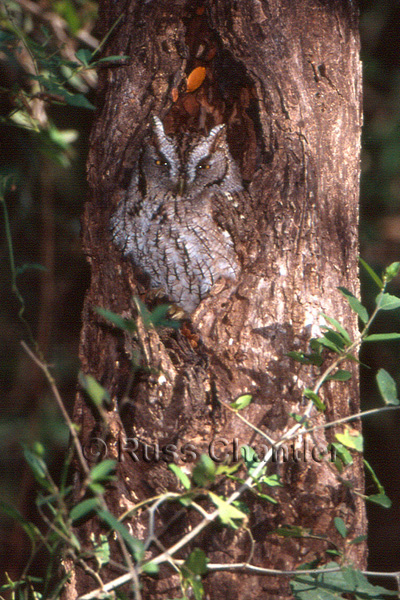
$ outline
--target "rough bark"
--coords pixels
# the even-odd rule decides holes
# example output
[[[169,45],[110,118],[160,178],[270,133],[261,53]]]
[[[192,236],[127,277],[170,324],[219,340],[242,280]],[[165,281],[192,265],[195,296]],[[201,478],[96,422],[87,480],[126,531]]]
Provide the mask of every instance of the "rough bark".
[[[81,426],[84,445],[96,434],[108,443],[108,456],[118,457],[118,443],[133,436],[151,445],[194,443],[198,452],[205,451],[215,437],[258,445],[264,442],[222,405],[247,392],[254,400],[244,413],[247,419],[276,439],[294,423],[289,413],[305,410],[301,391],[315,380],[316,371],[292,361],[286,354],[292,350],[307,351],[309,339],[320,332],[321,311],[337,318],[355,335],[358,323],[336,288],[343,285],[357,295],[357,213],[361,115],[361,78],[355,2],[344,0],[241,0],[206,0],[202,2],[128,0],[123,9],[124,15],[108,41],[106,54],[127,54],[130,58],[126,65],[106,67],[100,74],[99,104],[88,163],[92,197],[83,220],[84,246],[91,264],[92,278],[84,309],[81,348],[82,369],[95,377],[112,393],[113,401],[106,435],[82,395],[77,398],[74,418]],[[147,297],[131,266],[112,245],[108,229],[109,219],[125,189],[152,113],[160,116],[170,132],[199,129],[200,124],[228,123],[228,140],[253,200],[246,218],[253,235],[239,282],[218,284],[179,332],[146,330],[140,325],[133,348],[93,310],[98,305],[124,315],[136,316],[133,294]],[[335,542],[342,550],[344,543],[333,526],[333,517],[342,516],[353,538],[365,532],[365,515],[362,501],[339,481],[327,464],[307,458],[270,466],[282,476],[283,487],[272,491],[278,505],[246,498],[251,508],[249,527],[255,542],[252,564],[285,570],[324,555],[330,544],[320,539],[281,538],[272,533],[279,525],[299,525]],[[118,515],[138,501],[177,486],[164,461],[134,462],[125,453],[118,464],[118,479],[106,498],[111,511]],[[206,577],[207,597],[215,599],[290,598],[287,579],[220,571]],[[207,531],[194,545],[203,547],[213,563],[247,561],[250,549],[249,535],[215,528]],[[329,383],[322,392],[328,410],[312,422],[331,421],[358,411],[358,382],[356,370],[350,383]],[[145,580],[142,598],[172,598],[179,594],[179,577],[166,567],[157,579]],[[208,68],[204,85],[191,93],[185,92],[185,76],[198,65]],[[107,32],[119,16],[120,4],[101,0],[101,24]],[[170,547],[189,526],[183,519],[162,537],[163,547]],[[362,569],[366,557],[365,545],[353,545],[347,557]],[[358,491],[363,489],[362,465],[357,460],[347,475]],[[77,590],[81,593],[94,587],[94,583],[77,570]],[[327,448],[334,431],[319,430],[316,436],[320,449]],[[133,532],[140,537],[146,534],[146,521],[132,520]],[[130,381],[130,355],[140,352],[134,379]],[[79,532],[83,539],[94,525],[91,521]],[[184,559],[189,549],[185,548],[177,556]],[[170,519],[170,510],[159,519]]]

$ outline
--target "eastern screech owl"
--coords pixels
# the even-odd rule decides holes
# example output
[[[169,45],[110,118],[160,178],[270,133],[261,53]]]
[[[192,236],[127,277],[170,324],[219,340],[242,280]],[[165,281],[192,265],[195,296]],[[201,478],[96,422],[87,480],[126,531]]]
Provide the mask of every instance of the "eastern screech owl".
[[[211,130],[208,136],[191,139],[187,134],[180,141],[166,135],[161,120],[153,117],[152,138],[145,144],[140,157],[134,168],[132,179],[125,198],[119,204],[111,220],[111,228],[114,242],[150,279],[151,287],[162,289],[171,301],[179,305],[188,313],[192,312],[220,277],[235,278],[240,269],[231,234],[221,221],[222,206],[230,205],[237,206],[236,199],[242,190],[242,182],[238,168],[229,152],[224,125],[218,125]]]

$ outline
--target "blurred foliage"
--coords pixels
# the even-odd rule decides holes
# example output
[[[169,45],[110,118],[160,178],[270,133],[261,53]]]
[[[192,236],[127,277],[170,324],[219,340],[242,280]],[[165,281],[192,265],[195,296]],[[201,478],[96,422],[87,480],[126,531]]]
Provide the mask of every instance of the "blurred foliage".
[[[380,274],[386,265],[400,259],[400,3],[396,0],[361,0],[361,34],[364,75],[364,124],[362,142],[361,211],[360,235],[362,256]],[[368,505],[370,569],[389,571],[397,568],[400,557],[400,475],[398,467],[400,444],[398,433],[400,425],[400,417],[397,410],[390,414],[364,420],[363,424],[366,443],[365,452],[366,459],[373,464],[377,474],[393,503],[392,509],[384,511],[372,505]],[[382,366],[400,384],[399,342],[388,342],[384,344],[371,344],[364,347],[360,360],[368,367],[361,370],[361,397],[364,410],[374,405],[379,394],[374,377]],[[396,311],[390,315],[382,313],[377,317],[373,332],[400,331],[400,321]],[[371,308],[376,289],[361,269],[362,296],[364,304]],[[400,281],[398,276],[391,284],[390,293],[400,296]],[[374,482],[367,476],[367,494]]]
[[[400,24],[400,4],[394,0],[363,0],[361,18],[362,54],[364,73],[364,117],[362,163],[362,230],[362,242],[366,253],[370,252],[368,245],[377,241],[400,244],[400,233],[399,220],[391,221],[390,217],[399,216],[400,200]],[[388,262],[384,246],[381,251],[374,260]]]
[[[98,9],[94,2],[78,0],[45,1],[38,4],[29,0],[9,1],[0,8],[0,177],[9,181],[5,197],[12,240],[18,287],[25,303],[25,317],[43,353],[53,365],[60,389],[67,406],[72,407],[75,392],[78,363],[77,355],[83,297],[89,281],[88,267],[80,249],[80,217],[87,194],[85,164],[97,74],[78,58],[80,50],[91,55],[99,43],[91,34]],[[0,238],[0,390],[3,410],[0,425],[0,496],[15,505],[27,516],[34,516],[32,491],[35,483],[24,462],[20,442],[32,443],[39,438],[45,447],[47,464],[55,471],[68,443],[68,433],[39,370],[22,351],[19,340],[27,338],[27,329],[18,317],[21,306],[16,295],[12,293],[12,271],[10,267],[9,242],[3,234]],[[0,561],[10,573],[17,572],[26,558],[23,534],[2,517],[0,545],[3,549]],[[12,559],[7,549],[11,544],[15,551]],[[4,220],[1,214],[1,226],[4,234]]]

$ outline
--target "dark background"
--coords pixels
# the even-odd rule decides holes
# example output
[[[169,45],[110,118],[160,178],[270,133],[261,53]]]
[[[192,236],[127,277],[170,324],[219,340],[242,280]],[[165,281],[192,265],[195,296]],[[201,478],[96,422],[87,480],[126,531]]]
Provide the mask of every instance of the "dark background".
[[[394,0],[362,0],[361,5],[361,33],[364,80],[364,121],[362,145],[362,155],[360,245],[361,255],[378,274],[391,262],[400,261],[400,3]],[[365,439],[365,458],[370,462],[393,503],[390,511],[367,502],[369,522],[369,569],[377,571],[395,571],[399,569],[400,553],[400,438],[398,434],[400,423],[400,412],[390,411],[377,416],[363,419],[363,428]],[[361,369],[361,400],[363,410],[378,406],[380,402],[375,380],[377,369],[384,367],[400,384],[399,342],[381,344],[364,344],[361,355],[361,361],[368,366]],[[398,311],[379,314],[373,331],[400,331],[400,319]],[[365,277],[361,268],[362,301],[368,308],[372,308],[376,290]],[[400,282],[398,278],[392,282],[390,292],[400,296]],[[374,493],[374,486],[368,477],[366,493]]]
[[[93,112],[81,107],[48,105],[48,118],[59,131],[72,130],[78,134],[77,140],[62,152],[41,136],[4,123],[0,125],[0,176],[13,174],[16,182],[15,189],[8,193],[7,200],[16,265],[41,264],[47,269],[29,268],[17,280],[25,301],[25,315],[44,354],[53,367],[59,389],[67,407],[72,408],[79,365],[77,356],[83,298],[89,279],[89,270],[80,248],[80,217],[88,192],[85,176],[85,161]],[[364,66],[364,120],[362,162],[360,239],[362,257],[379,273],[391,262],[400,261],[400,3],[396,0],[361,0],[362,59]],[[31,444],[38,439],[43,443],[49,468],[56,474],[68,441],[68,434],[42,375],[21,348],[20,340],[26,338],[26,333],[18,318],[19,304],[11,289],[9,258],[3,219],[1,215],[0,258],[0,389],[2,407],[0,425],[0,498],[17,507],[28,518],[35,518],[34,499],[34,483],[22,457],[20,442]],[[368,503],[369,527],[370,569],[377,571],[398,571],[400,559],[400,441],[397,432],[400,426],[400,413],[393,411],[364,419],[365,453],[394,505],[388,510]],[[363,409],[380,406],[375,380],[377,369],[384,367],[400,383],[399,343],[366,344],[362,352],[361,388]],[[7,570],[11,577],[17,576],[26,559],[26,536],[0,513],[0,571]],[[71,39],[79,28],[91,29],[96,8],[94,3],[75,0],[38,3],[44,8],[50,8],[65,18]],[[26,85],[20,66],[4,60],[0,53],[0,79],[6,88]],[[383,313],[377,320],[374,331],[400,331],[400,315],[395,311]],[[26,32],[40,40],[40,23],[16,5],[16,15]],[[363,303],[371,310],[376,291],[361,272]],[[13,95],[0,89],[0,115],[7,115],[14,106]],[[390,292],[400,296],[400,281],[398,277],[391,285]],[[367,494],[377,492],[372,482],[367,479]],[[94,89],[87,86],[88,97],[94,102]]]

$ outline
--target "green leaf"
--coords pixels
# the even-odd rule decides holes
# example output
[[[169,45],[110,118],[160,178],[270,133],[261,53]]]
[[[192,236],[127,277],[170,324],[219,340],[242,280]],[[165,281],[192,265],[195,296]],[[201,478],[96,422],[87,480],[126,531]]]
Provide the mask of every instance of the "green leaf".
[[[342,474],[345,466],[345,464],[342,460],[342,459],[339,455],[335,455],[333,462],[339,474]]]
[[[351,341],[347,341],[347,333],[345,339],[342,334],[328,327],[324,326],[324,335],[321,337],[313,340],[313,341],[330,349],[337,353],[341,353],[346,347],[350,345]]]
[[[332,442],[331,446],[333,446],[344,465],[348,465],[353,463],[353,459],[350,452],[347,449],[343,444],[335,442]]]
[[[380,586],[372,585],[361,572],[351,568],[344,568],[334,572],[323,572],[328,569],[338,567],[338,563],[332,562],[327,564],[318,572],[314,574],[298,574],[291,583],[292,590],[296,600],[339,600],[350,595],[357,600],[372,598],[376,600],[383,600],[383,595],[391,595],[395,596],[397,592],[389,591]]]
[[[358,536],[349,542],[350,546],[352,544],[358,544],[363,542],[367,540],[368,536],[366,535],[362,535]]]
[[[121,61],[130,60],[131,57],[128,55],[112,55],[110,56],[104,57],[98,60],[96,60],[94,64],[109,62],[114,62]]]
[[[291,538],[296,538],[309,537],[311,531],[300,526],[290,525],[285,526],[279,527],[272,532],[282,537]]]
[[[219,464],[216,469],[216,475],[226,475],[230,477],[237,471],[241,468],[240,462],[236,462],[229,465],[225,464]],[[233,477],[232,477],[232,479],[237,479]]]
[[[376,298],[376,304],[379,308],[379,310],[392,310],[396,309],[400,307],[400,298],[390,294],[386,293],[380,293]]]
[[[107,390],[100,385],[92,375],[84,374],[81,370],[78,375],[78,379],[80,384],[84,390],[88,395],[93,402],[96,407],[101,407],[104,401],[107,405],[111,403],[111,398]]]
[[[360,257],[359,259],[360,263],[364,268],[367,272],[372,280],[376,283],[379,288],[381,289],[385,286],[383,282],[380,278],[366,262]],[[396,264],[400,264],[400,263],[394,263]]]
[[[142,572],[143,572],[151,576],[156,575],[158,574],[159,570],[159,565],[158,565],[151,562],[149,563],[147,563],[142,566]]]
[[[110,474],[115,470],[116,461],[111,459],[106,459],[93,467],[90,472],[90,477],[92,482],[99,482],[111,479],[109,478]]]
[[[145,303],[136,296],[133,297],[134,301],[138,311],[142,319],[145,326],[147,326],[151,324],[151,313],[147,307]]]
[[[207,570],[207,565],[209,561],[204,551],[196,547],[191,553],[184,563],[185,567],[195,574],[202,575],[206,574]]]
[[[326,407],[319,396],[312,390],[308,388],[306,388],[303,393],[305,397],[311,399],[313,403],[319,411],[325,411]]]
[[[80,107],[82,108],[95,109],[94,105],[90,103],[84,95],[80,93],[72,93],[65,88],[62,82],[59,81],[57,77],[52,74],[48,76],[40,75],[32,75],[32,78],[37,80],[51,93],[61,97],[64,102],[70,105]]]
[[[178,498],[178,502],[183,506],[185,506],[187,507],[191,505],[193,501],[193,499],[192,495],[186,495]]]
[[[246,407],[251,403],[252,399],[252,395],[248,394],[247,394],[239,396],[234,402],[233,401],[230,405],[233,409],[237,410],[241,410]]]
[[[386,282],[389,282],[399,274],[400,266],[400,262],[394,262],[385,269],[384,273],[384,277]]]
[[[369,342],[378,342],[382,341],[399,340],[400,338],[400,333],[387,333],[383,334],[372,334],[365,337],[363,339],[364,342],[368,341]]]
[[[293,418],[297,423],[303,423],[304,417],[304,415],[297,414],[295,413],[289,412],[289,416]]]
[[[397,396],[397,389],[395,381],[385,369],[381,368],[377,373],[376,378],[379,390],[383,399],[387,404],[392,405],[399,405],[399,400]]]
[[[194,600],[203,600],[204,596],[204,589],[200,576],[194,575],[193,576],[189,581],[190,585],[194,598]]]
[[[354,295],[348,290],[344,287],[338,287],[339,290],[343,295],[346,299],[353,310],[359,317],[364,324],[368,323],[369,318],[368,313],[366,309]]]
[[[326,381],[331,380],[343,381],[347,381],[351,379],[352,375],[349,371],[345,370],[339,370],[334,373],[326,378]]]
[[[66,103],[72,106],[89,109],[91,110],[95,110],[95,106],[82,94],[78,93],[72,94],[68,93],[64,93],[63,96]]]
[[[215,480],[216,466],[212,460],[208,455],[202,455],[193,470],[192,478],[195,484],[201,487],[206,487]]]
[[[25,110],[20,109],[12,113],[9,118],[10,122],[23,129],[26,129],[30,131],[34,131],[38,133],[40,130],[40,125],[39,121],[32,116],[28,114]]]
[[[144,548],[143,543],[139,540],[133,537],[122,523],[112,514],[108,510],[102,509],[97,509],[98,516],[114,531],[119,533],[131,551],[136,561],[142,560],[144,553]]]
[[[277,505],[278,503],[278,501],[269,495],[260,492],[255,489],[254,488],[253,493],[259,498],[265,500],[273,504]]]
[[[325,338],[334,344],[341,350],[348,345],[341,334],[336,331],[335,331],[330,328],[325,327],[324,338]]]
[[[96,307],[95,309],[97,313],[107,320],[111,322],[115,326],[120,329],[132,333],[136,331],[137,327],[134,321],[130,319],[125,318],[107,309],[100,307]]]
[[[309,354],[295,351],[287,352],[287,356],[301,363],[301,364],[321,366],[323,359],[320,353],[311,353]]]
[[[364,451],[363,450],[363,437],[361,433],[356,430],[350,430],[347,428],[345,428],[344,432],[335,434],[336,439],[345,446],[349,448],[354,449],[360,452]]]
[[[82,23],[78,13],[72,1],[70,0],[56,0],[52,5],[55,11],[60,15],[66,20],[71,31],[74,35],[82,27]]]
[[[325,319],[328,323],[329,323],[334,327],[335,327],[346,343],[347,345],[351,345],[352,341],[346,329],[335,319],[329,316],[322,312],[321,314]]]
[[[53,126],[50,126],[48,130],[49,137],[51,141],[55,143],[60,149],[65,150],[70,150],[72,143],[78,139],[78,132],[72,129],[60,130]]]
[[[32,523],[31,523],[24,518],[17,509],[12,506],[1,500],[0,501],[0,510],[6,515],[10,518],[17,522],[22,528],[31,540],[34,545],[36,539],[40,538],[40,533],[37,527]]]
[[[168,315],[171,308],[169,304],[164,304],[157,306],[154,310],[150,312],[146,305],[138,298],[134,296],[134,300],[141,318],[146,329],[150,327],[166,327],[178,329],[180,326],[180,321],[169,318]]]
[[[330,556],[337,557],[341,557],[342,555],[343,554],[339,551],[334,549],[328,549],[324,552]]]
[[[106,535],[102,534],[99,535],[99,541],[97,542],[95,541],[95,537],[94,533],[91,533],[90,538],[93,544],[95,556],[100,569],[104,565],[108,564],[110,559],[110,548],[108,540]]]
[[[149,322],[146,323],[146,327],[150,324],[156,328],[161,327],[167,327],[175,329],[179,329],[180,325],[180,321],[169,317],[170,305],[166,304],[162,304],[164,305],[157,306],[154,310],[149,313]]]
[[[42,458],[35,453],[30,450],[25,444],[22,444],[23,452],[25,459],[29,465],[35,477],[38,481],[42,483],[46,480],[48,471],[45,463]]]
[[[188,490],[190,489],[191,485],[189,477],[183,472],[181,468],[173,463],[168,464],[170,470],[176,475],[181,482],[184,488]]]
[[[256,452],[251,446],[243,445],[241,448],[241,454],[243,458],[246,467],[248,471],[249,475],[258,480],[265,474],[266,470],[266,466],[262,467],[260,471],[258,471],[260,463],[261,462],[258,457]],[[257,472],[257,475],[254,474]]]
[[[89,489],[96,495],[101,495],[105,493],[105,487],[101,484],[96,482],[92,482],[90,483],[89,484]]]
[[[340,354],[342,352],[344,345],[342,344],[339,345],[336,343],[326,335],[324,335],[316,340],[319,344],[331,350],[336,353]]]
[[[336,528],[340,535],[344,538],[346,538],[347,534],[347,528],[343,520],[339,517],[335,517],[334,520],[334,524]]]
[[[366,500],[379,505],[383,507],[384,508],[391,508],[392,504],[392,501],[383,493],[378,493],[380,494],[371,495],[366,498]]]
[[[237,529],[237,524],[233,521],[238,520],[244,520],[246,517],[245,513],[239,510],[214,493],[209,491],[208,494],[211,500],[219,510],[219,517],[221,521],[224,525],[229,525],[235,529]]]
[[[92,53],[90,50],[86,49],[79,49],[75,54],[76,58],[82,63],[86,66],[88,66],[92,58]]]
[[[367,460],[363,459],[363,461],[364,465],[369,472],[380,494],[385,494],[385,492],[384,488],[380,482],[374,470]]]
[[[275,473],[276,474],[267,475],[263,476],[260,481],[265,484],[271,487],[283,487],[283,485],[281,481],[280,475]]]
[[[97,498],[90,498],[84,500],[72,508],[70,512],[70,517],[73,522],[80,520],[85,517],[97,508],[99,505]]]
[[[32,575],[29,575],[25,578],[18,581],[12,581],[8,574],[9,573],[5,573],[5,577],[8,583],[6,585],[0,586],[0,591],[9,590],[18,590],[22,585],[25,589],[28,585],[31,587],[30,591],[34,592],[35,594],[34,600],[43,600],[43,596],[38,592],[36,592],[32,589],[31,584],[43,584],[43,577],[36,577]],[[20,590],[20,594],[17,596],[13,594],[12,599],[25,600],[25,598],[30,598],[34,596],[27,596],[26,594],[22,594],[22,590]],[[0,599],[3,600],[3,597]]]
[[[310,347],[313,352],[321,353],[321,346],[316,338],[311,338],[309,343]]]
[[[361,364],[357,357],[350,353],[346,353],[344,357],[345,358],[349,360],[358,364]],[[363,364],[364,367],[369,368],[368,366]]]

